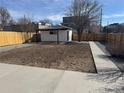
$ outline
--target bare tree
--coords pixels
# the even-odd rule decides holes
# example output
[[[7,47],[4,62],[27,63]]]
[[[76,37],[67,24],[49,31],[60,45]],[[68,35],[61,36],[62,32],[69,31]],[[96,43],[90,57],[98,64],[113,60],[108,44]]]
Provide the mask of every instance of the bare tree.
[[[100,30],[101,28],[99,24],[93,24],[91,25],[90,26],[90,30],[88,30],[92,33],[100,33]]]
[[[18,22],[17,22],[20,27],[20,30],[25,32],[34,31],[35,31],[36,25],[33,23],[31,18],[24,15],[24,16],[18,19]]]
[[[73,18],[73,21],[72,26],[77,30],[78,36],[78,41],[81,41],[81,36],[85,29],[89,30],[90,25],[93,23],[98,23],[100,18],[100,14],[101,6],[97,0],[73,0],[72,3],[72,4],[69,8],[66,14],[68,16]]]
[[[9,23],[10,17],[10,15],[7,9],[8,8],[2,7],[0,5],[0,23],[2,28]]]
[[[31,17],[26,16],[24,15],[23,17],[19,18],[17,23],[16,28],[18,25],[18,29],[17,27],[18,31],[22,31],[27,33],[24,37],[26,41],[27,42],[31,42],[31,33],[28,32],[36,32],[37,24],[36,23],[32,21]],[[37,37],[36,36],[36,38],[37,38]],[[30,38],[30,39],[29,40],[29,38]]]
[[[16,22],[12,17],[9,22],[9,25],[13,26],[11,25],[16,25]]]
[[[27,24],[31,22],[31,18],[24,15],[24,16],[18,19],[18,23],[21,24]]]

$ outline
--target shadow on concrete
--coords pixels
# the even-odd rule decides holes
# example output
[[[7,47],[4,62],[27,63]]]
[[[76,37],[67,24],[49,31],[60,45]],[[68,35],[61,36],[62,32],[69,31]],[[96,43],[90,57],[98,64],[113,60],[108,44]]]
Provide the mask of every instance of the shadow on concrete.
[[[98,55],[99,57],[104,59],[109,62],[110,59],[114,64],[115,62],[116,67],[117,65],[120,70],[109,68],[104,69],[104,73],[101,72],[101,73],[94,75],[87,75],[87,78],[90,80],[97,81],[104,85],[105,86],[101,88],[96,91],[100,91],[97,93],[124,93],[124,62],[123,58],[124,59],[123,57],[119,57],[111,56],[107,50],[106,49],[104,43],[102,44],[98,42],[96,42],[97,46],[106,54],[108,55]],[[103,71],[103,69],[100,70]],[[121,70],[122,72],[119,71]]]
[[[102,58],[105,58],[107,61],[107,58],[113,62],[114,62],[114,63],[121,71],[122,72],[124,73],[124,57],[122,56],[116,56],[110,55],[110,53],[106,50],[105,45],[105,43],[97,42],[96,43],[101,50],[106,54],[108,55],[106,56],[102,55],[98,55]]]
[[[98,91],[101,93],[124,93],[124,82],[123,84],[124,80],[124,73],[122,73],[119,71],[113,71],[109,72],[105,71],[107,72],[105,73],[94,75],[87,75],[87,78],[90,80],[97,81],[101,83],[101,84],[105,84],[105,87],[103,87],[97,90]]]

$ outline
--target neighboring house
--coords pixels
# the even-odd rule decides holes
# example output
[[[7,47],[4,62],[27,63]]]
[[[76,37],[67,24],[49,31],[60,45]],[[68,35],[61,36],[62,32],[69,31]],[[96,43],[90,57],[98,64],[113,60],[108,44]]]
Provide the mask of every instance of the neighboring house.
[[[62,25],[69,27],[73,27],[74,17],[63,17],[63,21]]]
[[[0,31],[4,30],[3,29],[0,23]]]
[[[109,25],[104,27],[103,30],[104,33],[124,33],[124,23],[121,24],[117,23],[113,23],[115,24],[111,24]]]
[[[47,23],[43,24],[42,23],[38,23],[38,27],[39,29],[43,29],[49,27],[53,26],[52,25]]]
[[[44,41],[42,42],[47,41],[57,41],[58,43],[62,41],[66,42],[71,41],[72,41],[72,30],[70,28],[63,26],[48,26],[46,27],[42,27],[37,29],[37,31],[40,31],[41,35],[41,41]]]
[[[29,24],[25,25],[18,25],[20,24],[12,25],[7,25],[3,27],[3,31],[10,31],[23,32],[35,32],[36,30],[37,24],[31,23],[33,24],[27,25]]]
[[[73,16],[71,17],[63,17],[63,21],[62,25],[73,28],[72,30],[74,33],[78,31],[74,29],[74,21],[75,17]],[[88,28],[84,29],[83,33],[100,33],[100,26],[94,23],[95,24],[93,24]]]
[[[9,25],[7,25],[3,27],[3,31],[13,31],[13,27]]]
[[[74,17],[63,17],[63,21],[62,25],[65,26],[73,28],[72,30],[74,32],[78,32],[72,27],[74,27],[73,21],[74,23]]]

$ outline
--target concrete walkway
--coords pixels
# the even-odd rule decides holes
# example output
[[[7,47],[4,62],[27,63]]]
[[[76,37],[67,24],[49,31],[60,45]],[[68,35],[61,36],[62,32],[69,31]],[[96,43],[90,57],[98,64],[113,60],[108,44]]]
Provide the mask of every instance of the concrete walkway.
[[[4,64],[0,63],[0,93],[124,93],[124,76],[112,62],[110,62],[110,60],[100,56],[99,55],[105,55],[97,46],[94,42],[90,42],[91,47],[94,57],[98,73],[98,74],[87,73],[68,71],[61,70],[49,69],[42,68],[23,66],[16,65]],[[110,66],[109,68],[107,65],[107,64]],[[107,68],[107,72],[106,70]]]
[[[109,73],[114,72],[120,72],[119,68],[108,58],[109,55],[101,50],[97,45],[95,42],[90,42],[90,45],[92,53],[96,67],[98,73],[101,74]]]
[[[21,48],[25,47],[32,46],[32,44],[19,44],[17,45],[5,46],[0,47],[0,53],[3,52],[4,52],[17,48]]]

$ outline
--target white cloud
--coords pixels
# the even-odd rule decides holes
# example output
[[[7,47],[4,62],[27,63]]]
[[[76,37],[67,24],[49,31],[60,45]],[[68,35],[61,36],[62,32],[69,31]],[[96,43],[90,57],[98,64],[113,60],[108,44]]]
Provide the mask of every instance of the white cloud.
[[[103,16],[103,18],[107,19],[111,18],[115,18],[124,17],[124,13],[118,13],[118,14],[106,15]]]
[[[50,15],[52,16],[48,16],[47,18],[53,21],[62,21],[63,15]]]

